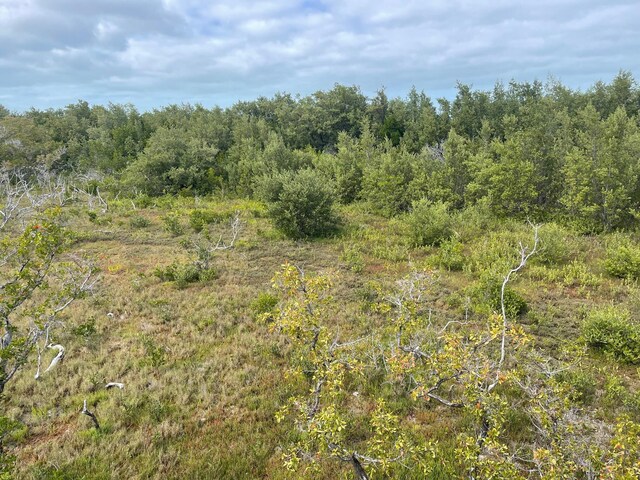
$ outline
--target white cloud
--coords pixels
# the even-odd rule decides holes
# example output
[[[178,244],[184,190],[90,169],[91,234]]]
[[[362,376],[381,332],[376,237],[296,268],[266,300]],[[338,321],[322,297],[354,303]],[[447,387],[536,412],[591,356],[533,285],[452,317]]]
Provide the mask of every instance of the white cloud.
[[[80,97],[96,102],[130,100],[144,108],[167,102],[197,101],[227,103],[260,95],[270,95],[279,90],[306,93],[330,87],[336,82],[361,85],[368,93],[385,84],[391,94],[403,94],[414,84],[431,95],[452,89],[458,80],[480,87],[490,87],[496,79],[543,80],[551,73],[573,86],[611,77],[621,68],[640,73],[640,38],[635,33],[640,7],[634,0],[615,0],[605,3],[594,0],[540,0],[533,2],[450,0],[381,2],[373,0],[219,0],[212,2],[193,0],[0,0],[0,84],[4,103],[12,108],[66,104]]]

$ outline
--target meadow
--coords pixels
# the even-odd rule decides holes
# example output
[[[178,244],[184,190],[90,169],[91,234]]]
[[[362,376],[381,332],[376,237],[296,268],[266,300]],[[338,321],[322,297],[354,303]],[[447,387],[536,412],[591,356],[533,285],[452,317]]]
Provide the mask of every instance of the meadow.
[[[55,329],[55,342],[66,346],[64,361],[35,382],[32,358],[5,391],[6,415],[21,421],[5,440],[7,450],[16,456],[16,477],[26,478],[291,478],[282,461],[282,452],[297,435],[291,421],[276,422],[275,415],[288,398],[305,387],[284,377],[291,342],[258,318],[278,301],[270,280],[286,261],[310,273],[329,272],[334,280],[332,292],[335,302],[324,322],[346,339],[384,330],[384,315],[373,306],[410,271],[428,271],[436,280],[428,300],[429,315],[447,320],[486,316],[492,309],[481,272],[512,263],[518,259],[517,242],[531,241],[531,227],[524,222],[495,220],[479,211],[455,222],[455,246],[411,247],[410,225],[405,218],[388,219],[370,212],[365,203],[339,208],[342,226],[332,237],[316,240],[290,240],[273,227],[261,202],[210,198],[144,197],[110,201],[107,210],[91,209],[79,201],[63,208],[64,224],[75,233],[71,250],[94,259],[101,272],[95,293],[74,303],[62,318],[64,328]],[[539,253],[513,282],[513,289],[528,306],[515,320],[533,339],[531,347],[559,357],[568,346],[587,351],[576,372],[568,377],[580,409],[597,410],[599,417],[611,421],[623,412],[636,418],[640,414],[639,369],[586,345],[582,326],[589,313],[605,305],[630,312],[636,318],[640,309],[640,291],[636,280],[615,277],[607,271],[607,249],[621,241],[620,234],[585,236],[551,223],[541,226]],[[217,252],[212,262],[216,274],[201,282],[162,281],[157,272],[168,266],[193,261],[184,241],[208,230],[214,238],[229,236],[229,222],[237,211],[243,225],[233,248]],[[399,397],[395,408],[429,440],[439,441],[452,458],[456,456],[450,439],[469,426],[463,416],[435,403],[416,405]],[[311,478],[352,478],[349,464],[325,459],[317,471],[299,474]],[[373,383],[361,408],[386,389],[384,384]],[[80,413],[84,399],[101,424],[94,429],[90,419]],[[514,418],[505,437],[518,440],[518,418]],[[410,469],[402,472],[402,478],[423,478]],[[107,382],[122,382],[125,388],[104,389]],[[46,366],[55,352],[47,352],[43,362]],[[634,245],[638,245],[636,235],[626,235]],[[450,478],[436,471],[431,478]]]

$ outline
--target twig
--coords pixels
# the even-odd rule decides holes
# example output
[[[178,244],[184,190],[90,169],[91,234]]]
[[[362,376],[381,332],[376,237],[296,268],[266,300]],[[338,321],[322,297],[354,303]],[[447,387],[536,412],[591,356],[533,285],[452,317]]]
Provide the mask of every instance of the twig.
[[[87,400],[85,399],[83,404],[83,408],[81,411],[81,413],[90,417],[96,430],[100,430],[100,426],[96,416],[95,414],[87,409]]]

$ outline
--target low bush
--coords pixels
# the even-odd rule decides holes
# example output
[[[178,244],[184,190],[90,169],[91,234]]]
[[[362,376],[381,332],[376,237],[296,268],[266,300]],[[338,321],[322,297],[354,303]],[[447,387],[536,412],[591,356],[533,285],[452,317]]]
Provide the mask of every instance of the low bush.
[[[433,203],[426,200],[422,200],[413,204],[412,211],[407,215],[406,219],[409,229],[410,240],[412,245],[417,247],[424,246],[436,246],[449,239],[453,234],[453,221],[446,204],[441,202]]]
[[[341,257],[342,260],[350,270],[356,273],[359,273],[363,271],[365,266],[364,259],[361,248],[355,244],[350,244],[348,245],[344,245],[343,250]]]
[[[192,263],[182,263],[174,262],[166,267],[157,267],[153,274],[163,281],[169,281],[174,282],[178,288],[185,288],[188,284],[215,279],[217,275],[215,269],[202,269]]]
[[[150,226],[151,222],[146,218],[142,216],[138,215],[135,215],[137,216],[133,216],[130,220],[130,223],[131,227],[140,229],[141,228],[146,228]]]
[[[549,223],[541,226],[539,230],[539,236],[540,242],[538,251],[533,260],[546,265],[559,265],[567,263],[570,259],[572,252],[572,240],[570,231],[563,227],[555,223]]]
[[[232,211],[218,212],[210,210],[197,209],[191,211],[189,215],[189,223],[192,229],[196,232],[201,232],[206,225],[223,222],[232,218],[235,213]]]
[[[606,254],[605,263],[605,269],[612,276],[621,278],[640,279],[640,247],[627,237],[620,235],[613,237],[609,243]]]
[[[589,313],[582,326],[582,335],[589,346],[602,351],[609,356],[624,363],[640,364],[640,324],[632,319],[628,311],[613,307],[598,308]]]
[[[472,296],[494,312],[501,312],[501,292],[503,279],[496,276],[484,275],[472,290]],[[505,288],[504,300],[507,317],[514,318],[526,312],[528,308],[526,300],[508,285]]]
[[[464,245],[455,237],[445,241],[441,244],[435,259],[437,266],[444,268],[450,271],[458,271],[463,269],[465,257],[464,256]]]
[[[576,402],[583,404],[588,404],[594,399],[597,389],[597,384],[594,375],[589,372],[581,371],[566,371],[560,373],[558,376],[558,380],[569,387],[567,395],[570,400]]]
[[[165,229],[174,236],[178,236],[184,234],[184,227],[180,220],[180,216],[176,213],[172,212],[162,217],[162,220],[164,224]]]
[[[464,243],[483,236],[490,232],[497,230],[504,224],[504,220],[499,220],[495,217],[486,201],[481,200],[474,204],[466,206],[463,210],[457,211],[454,217],[454,228],[460,239]]]
[[[286,172],[263,178],[259,185],[259,196],[267,203],[269,216],[276,227],[289,237],[295,239],[328,236],[336,230],[339,222],[333,208],[335,195],[332,186],[324,176],[315,170],[306,169],[296,172]]]
[[[272,319],[273,313],[275,308],[278,303],[278,297],[270,293],[266,292],[262,292],[258,294],[256,299],[252,301],[250,305],[250,309],[256,319],[260,318],[268,320]]]

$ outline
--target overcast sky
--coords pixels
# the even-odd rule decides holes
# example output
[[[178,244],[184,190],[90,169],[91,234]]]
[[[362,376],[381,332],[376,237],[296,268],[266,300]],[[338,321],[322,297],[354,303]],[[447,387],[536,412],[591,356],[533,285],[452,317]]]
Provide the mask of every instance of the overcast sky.
[[[184,102],[228,106],[238,100],[272,95],[279,91],[306,94],[341,83],[359,85],[370,96],[383,85],[389,96],[404,96],[413,85],[433,97],[452,95],[457,81],[488,89],[496,82],[544,80],[551,75],[569,86],[584,89],[598,80],[610,81],[620,69],[629,70],[640,81],[640,0],[521,0],[384,0],[208,0],[0,0],[0,104],[16,110],[64,106],[81,98],[93,103],[131,102],[143,110],[172,103]]]

